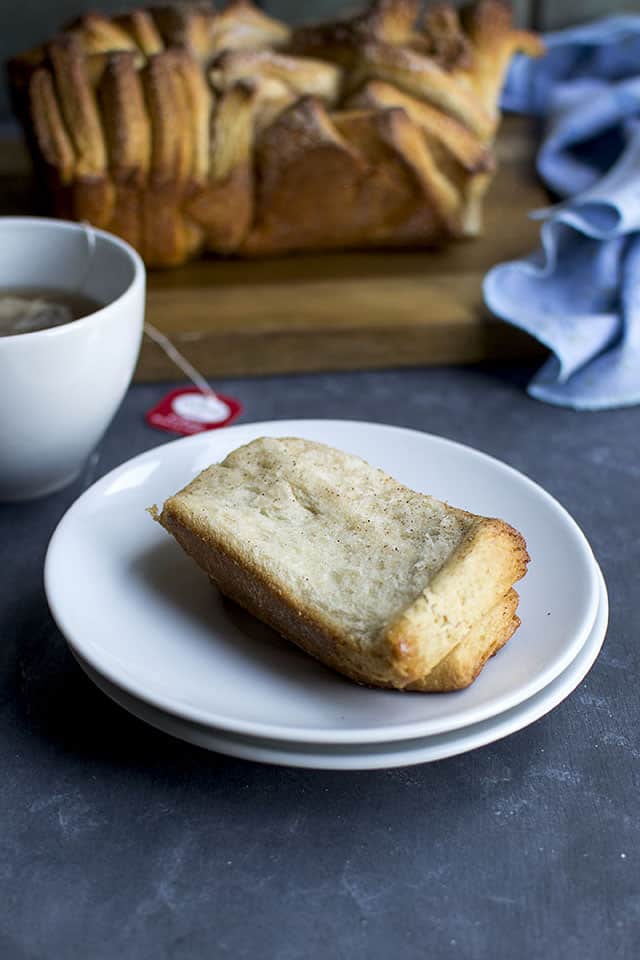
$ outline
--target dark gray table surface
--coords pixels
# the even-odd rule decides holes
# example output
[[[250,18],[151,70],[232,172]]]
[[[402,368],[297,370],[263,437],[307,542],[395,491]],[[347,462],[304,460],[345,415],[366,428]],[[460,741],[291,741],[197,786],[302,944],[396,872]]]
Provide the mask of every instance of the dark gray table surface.
[[[48,538],[58,520],[84,486],[122,461],[170,438],[144,425],[143,412],[165,393],[165,385],[133,387],[81,482],[43,501],[0,509],[1,722],[0,727],[0,958],[52,958],[56,960],[246,958],[273,960],[436,958],[578,958],[592,960],[638,957],[640,936],[638,600],[640,559],[638,543],[640,408],[584,415],[534,402],[522,391],[527,371],[477,367],[225,381],[217,385],[245,403],[244,420],[322,416],[372,420],[423,429],[478,447],[523,470],[561,500],[587,532],[608,581],[612,611],[607,643],[588,677],[567,701],[534,725],[491,746],[438,763],[380,772],[320,772],[264,766],[215,755],[163,735],[122,711],[93,686],[76,665],[48,613],[42,585],[42,563]]]

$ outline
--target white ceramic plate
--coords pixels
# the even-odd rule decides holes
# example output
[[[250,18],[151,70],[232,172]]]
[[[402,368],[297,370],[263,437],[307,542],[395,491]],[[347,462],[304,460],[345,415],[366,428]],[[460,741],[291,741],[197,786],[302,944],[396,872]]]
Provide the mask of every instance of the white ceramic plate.
[[[242,425],[179,440],[134,458],[96,483],[69,509],[52,538],[45,563],[45,586],[52,613],[71,646],[84,661],[119,688],[157,708],[197,723],[244,736],[321,743],[359,744],[431,736],[484,720],[525,701],[557,677],[575,657],[591,632],[598,605],[597,567],[586,539],[566,511],[540,487],[503,463],[451,441],[414,431],[369,423],[301,420]],[[504,518],[523,532],[533,559],[520,589],[522,627],[467,691],[435,696],[364,689],[334,674],[221,598],[198,568],[145,512],[147,506],[160,503],[204,468],[241,444],[261,435],[295,435],[324,442],[360,455],[412,486],[477,513]]]
[[[605,637],[608,620],[608,599],[602,574],[598,572],[601,585],[600,604],[594,625],[586,642],[575,658],[561,674],[536,695],[491,719],[448,733],[422,738],[358,746],[307,744],[245,737],[206,727],[159,710],[128,694],[106,680],[79,658],[80,663],[94,682],[117,703],[146,722],[171,735],[213,751],[257,762],[318,769],[345,770],[377,769],[404,766],[444,759],[494,742],[531,724],[554,708],[574,690],[586,675],[597,657]]]

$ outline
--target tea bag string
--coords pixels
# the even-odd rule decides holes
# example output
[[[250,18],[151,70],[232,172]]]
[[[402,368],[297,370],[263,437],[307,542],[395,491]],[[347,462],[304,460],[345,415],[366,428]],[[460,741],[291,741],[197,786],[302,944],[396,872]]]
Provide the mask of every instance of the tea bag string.
[[[166,355],[203,394],[217,399],[217,396],[201,373],[184,357],[167,336],[163,334],[155,327],[145,320],[144,331],[147,336],[162,349]]]
[[[82,221],[82,225],[84,229],[84,234],[87,244],[87,255],[85,268],[77,287],[77,292],[82,293],[90,273],[96,248],[96,241],[95,232],[91,224],[87,221]]]
[[[186,358],[175,346],[168,337],[147,321],[144,325],[144,332],[153,342],[157,344],[171,362],[205,395],[217,399],[217,396],[204,377]],[[96,238],[94,229],[89,222],[83,221],[84,232],[87,243],[87,258],[85,271],[78,286],[78,292],[82,291],[90,272],[96,247]]]

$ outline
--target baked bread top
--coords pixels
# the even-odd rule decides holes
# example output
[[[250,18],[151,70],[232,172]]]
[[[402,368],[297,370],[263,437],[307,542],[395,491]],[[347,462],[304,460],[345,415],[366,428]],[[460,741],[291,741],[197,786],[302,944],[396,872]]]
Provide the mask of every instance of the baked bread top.
[[[132,11],[116,18],[89,13],[45,44],[14,59],[9,68],[15,108],[24,125],[37,167],[49,187],[58,214],[87,220],[119,234],[137,246],[148,265],[176,265],[203,250],[251,256],[295,250],[353,246],[430,244],[479,232],[481,199],[493,168],[492,142],[499,118],[498,99],[505,71],[516,49],[536,56],[543,48],[534,34],[512,28],[510,9],[500,0],[484,0],[460,12],[442,5],[421,17],[419,0],[375,0],[363,14],[325,24],[292,29],[264,14],[247,0],[233,0],[220,12],[203,3]]]

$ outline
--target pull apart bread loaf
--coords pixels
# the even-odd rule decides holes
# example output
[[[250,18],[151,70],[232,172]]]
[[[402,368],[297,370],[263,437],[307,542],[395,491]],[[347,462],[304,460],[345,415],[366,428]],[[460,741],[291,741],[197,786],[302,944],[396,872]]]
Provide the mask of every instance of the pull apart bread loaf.
[[[538,56],[543,48],[535,35],[512,27],[510,9],[500,0],[484,0],[459,12],[443,4],[422,16],[420,0],[376,0],[367,11],[352,18],[293,30],[243,0],[235,0],[219,13],[203,4],[142,10],[111,18],[96,13],[84,16],[46,44],[14,59],[9,68],[15,109],[24,126],[35,163],[59,216],[87,220],[132,242],[150,266],[174,266],[204,251],[245,256],[342,247],[431,245],[479,233],[481,201],[494,168],[492,145],[499,119],[498,104],[504,74],[515,51]]]
[[[308,440],[260,438],[232,452],[224,461],[205,470],[184,489],[166,501],[160,513],[153,507],[151,513],[226,595],[326,665],[365,685],[421,691],[454,691],[470,685],[490,657],[509,639],[520,622],[516,614],[518,596],[512,585],[524,575],[529,558],[523,537],[505,522],[474,515],[410,489],[357,457]]]

